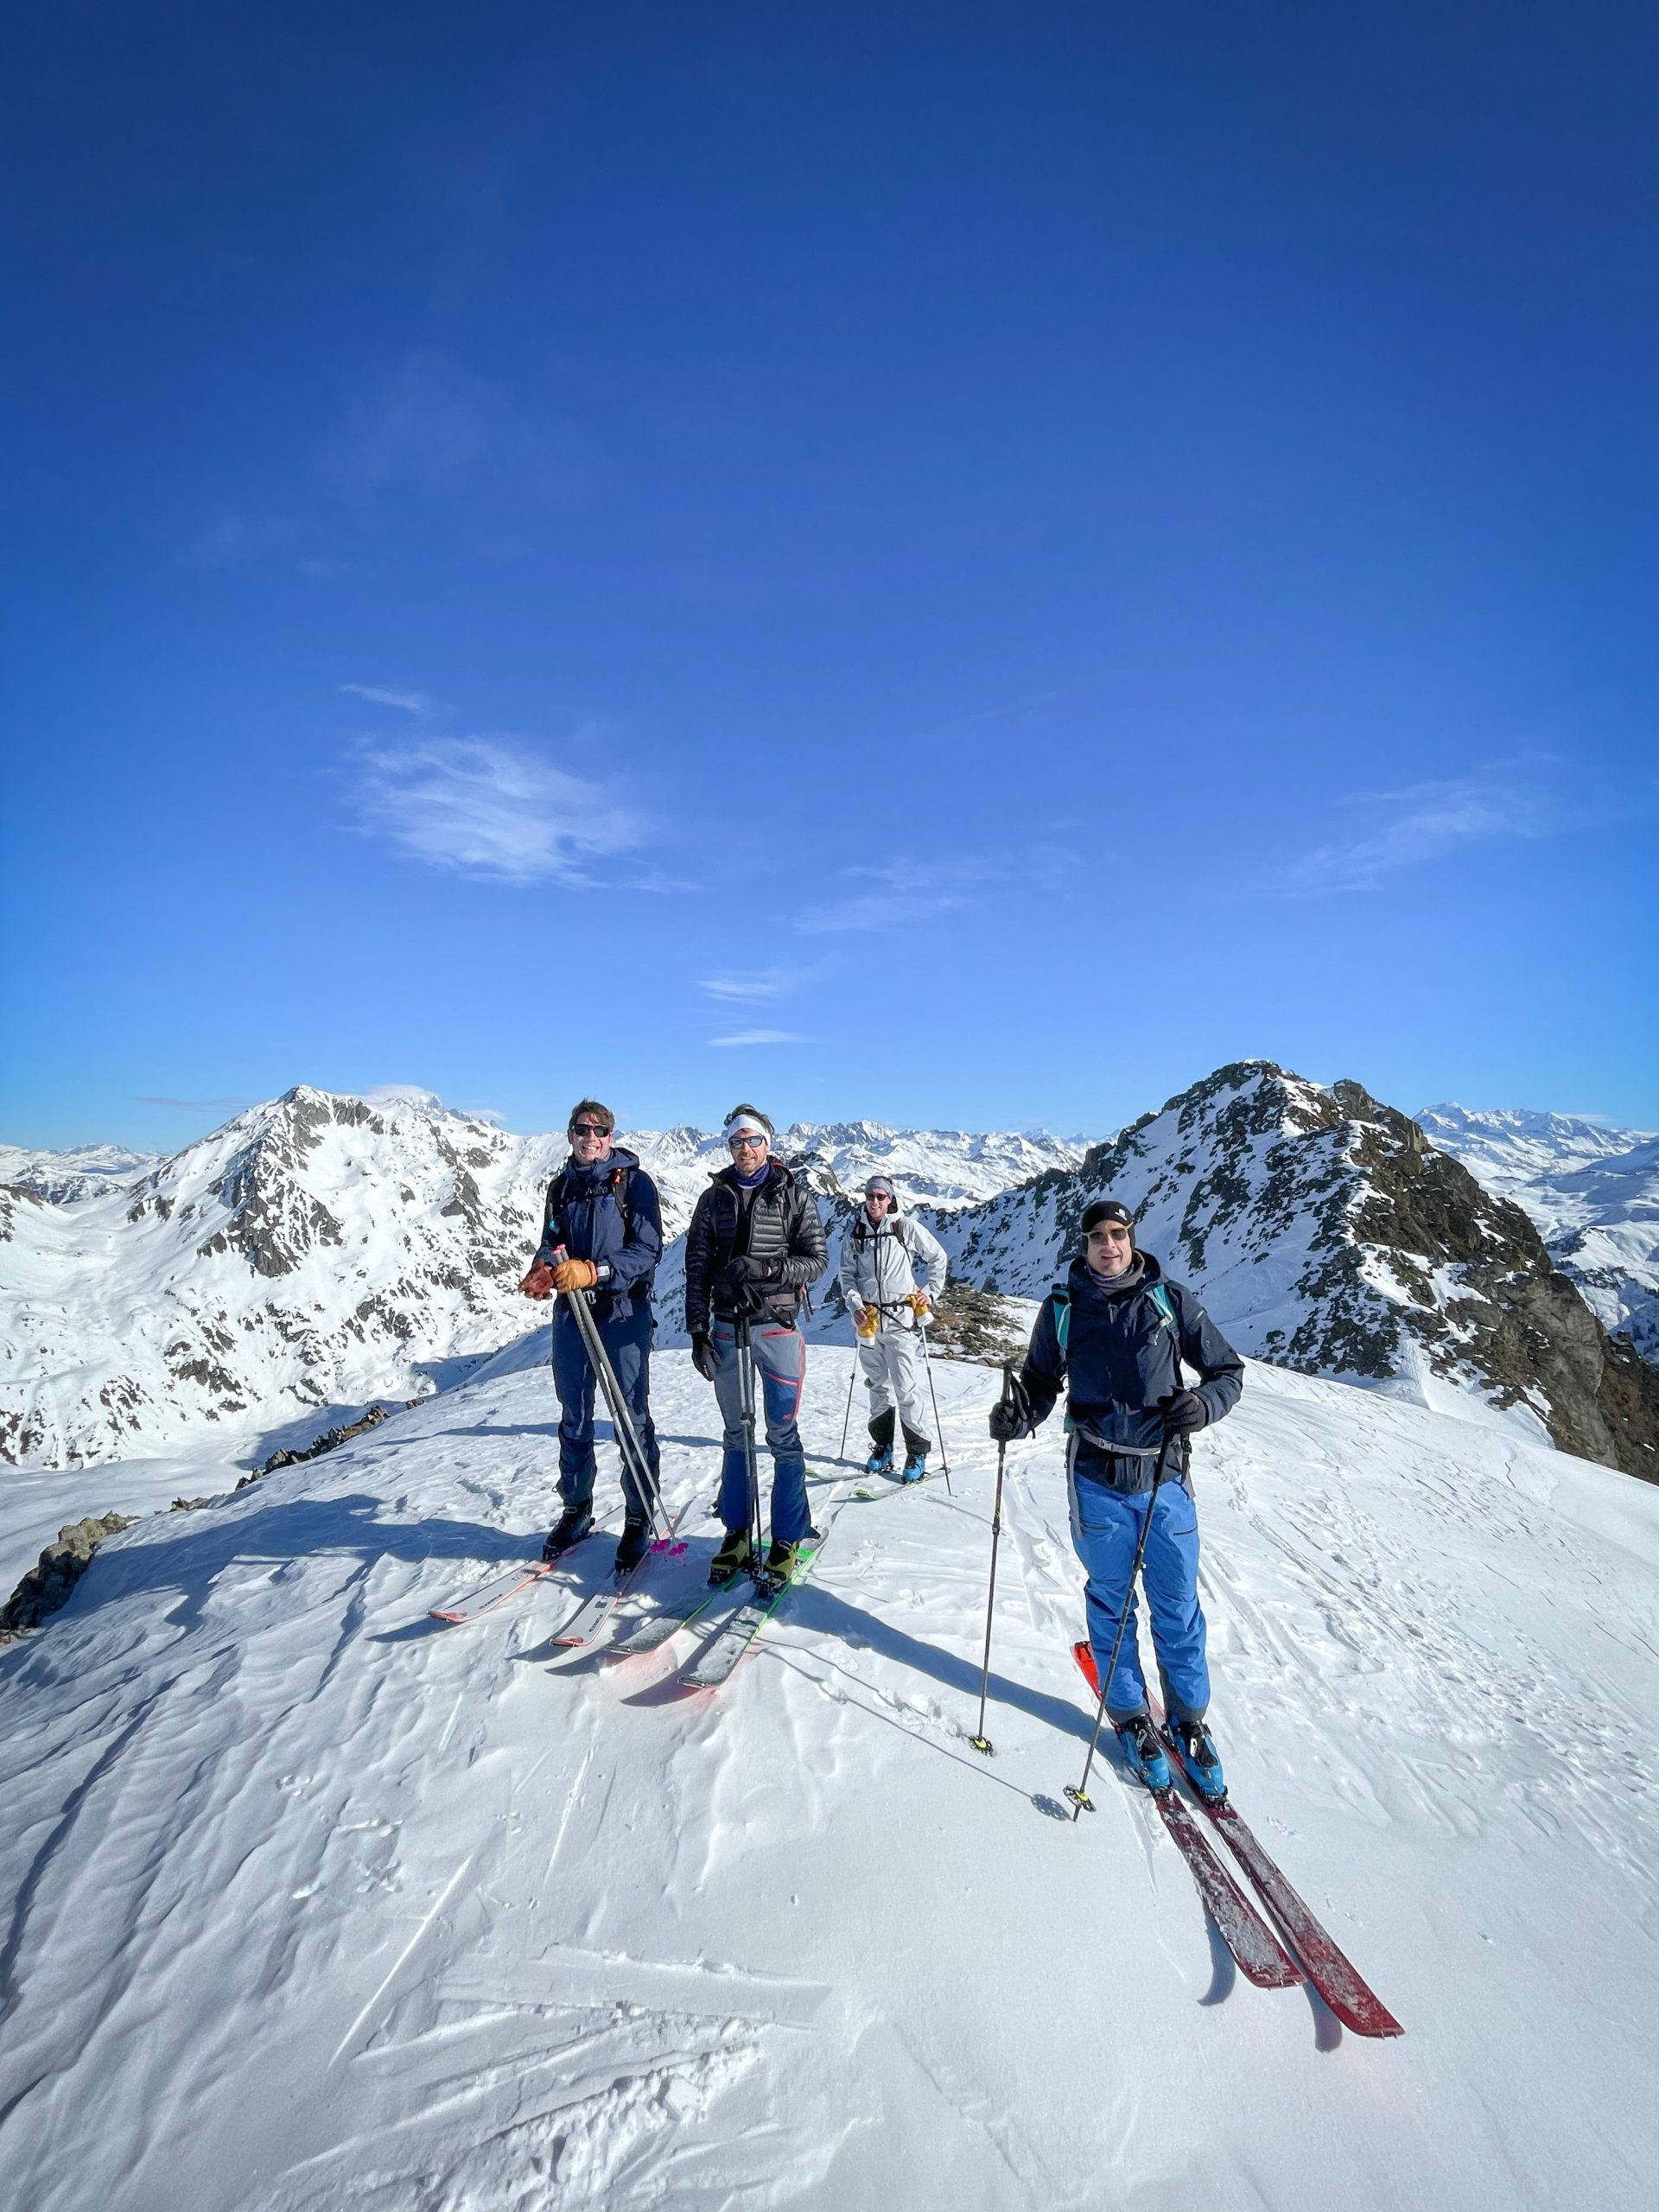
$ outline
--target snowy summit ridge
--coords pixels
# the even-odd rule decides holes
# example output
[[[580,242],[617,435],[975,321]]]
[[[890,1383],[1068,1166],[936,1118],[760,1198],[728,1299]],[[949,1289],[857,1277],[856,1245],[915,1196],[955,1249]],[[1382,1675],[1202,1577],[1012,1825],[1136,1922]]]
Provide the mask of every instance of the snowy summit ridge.
[[[1659,1376],[1606,1332],[1554,1264],[1525,1212],[1486,1189],[1409,1120],[1349,1081],[1325,1088],[1261,1060],[1225,1066],[1088,1154],[1081,1166],[939,1222],[938,1231],[962,1270],[982,1289],[1039,1297],[1079,1248],[1081,1213],[1091,1198],[1110,1192],[1136,1210],[1139,1241],[1199,1293],[1217,1324],[1242,1351],[1308,1373],[1366,1383],[1428,1405],[1506,1417],[1572,1452],[1651,1478],[1659,1434]]]

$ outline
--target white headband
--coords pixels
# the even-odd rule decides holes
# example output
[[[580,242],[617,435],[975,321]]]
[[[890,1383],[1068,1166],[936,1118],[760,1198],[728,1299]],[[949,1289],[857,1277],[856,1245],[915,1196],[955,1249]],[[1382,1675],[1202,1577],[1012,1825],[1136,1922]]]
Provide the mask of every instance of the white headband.
[[[742,1135],[760,1135],[770,1141],[770,1135],[763,1122],[752,1114],[740,1112],[733,1116],[725,1124],[722,1132],[723,1139],[728,1147],[734,1136]]]

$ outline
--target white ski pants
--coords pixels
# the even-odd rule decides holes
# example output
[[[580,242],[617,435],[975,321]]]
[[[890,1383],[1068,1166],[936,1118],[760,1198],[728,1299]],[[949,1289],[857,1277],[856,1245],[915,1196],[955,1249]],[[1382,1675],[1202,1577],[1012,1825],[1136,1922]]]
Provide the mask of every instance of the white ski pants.
[[[906,1434],[927,1437],[926,1388],[920,1330],[889,1324],[882,1326],[873,1339],[858,1341],[858,1360],[868,1390],[871,1422],[895,1409]]]

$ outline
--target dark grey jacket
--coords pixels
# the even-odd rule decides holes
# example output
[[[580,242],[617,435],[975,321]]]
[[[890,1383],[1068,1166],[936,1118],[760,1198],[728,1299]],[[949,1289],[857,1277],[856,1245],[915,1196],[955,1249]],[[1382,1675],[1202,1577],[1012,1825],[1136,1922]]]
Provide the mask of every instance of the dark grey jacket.
[[[734,1168],[717,1172],[698,1201],[686,1236],[685,1287],[687,1328],[693,1336],[708,1332],[711,1318],[734,1319],[734,1300],[716,1290],[717,1277],[731,1258],[746,1255],[768,1264],[768,1280],[759,1287],[765,1318],[793,1325],[807,1287],[823,1274],[828,1262],[825,1235],[814,1198],[807,1185],[778,1160],[770,1160],[765,1179],[746,1204]]]

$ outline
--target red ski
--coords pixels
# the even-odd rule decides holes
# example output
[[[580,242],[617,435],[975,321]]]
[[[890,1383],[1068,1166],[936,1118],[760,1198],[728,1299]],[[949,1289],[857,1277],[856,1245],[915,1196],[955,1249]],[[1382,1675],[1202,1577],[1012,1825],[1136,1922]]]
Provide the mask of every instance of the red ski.
[[[1342,2024],[1358,2035],[1374,2037],[1399,2037],[1405,2031],[1341,1950],[1226,1798],[1214,1803],[1193,1789],[1198,1802],[1223,1837],[1273,1915],[1301,1964],[1307,1979]],[[1147,1700],[1173,1764],[1192,1784],[1176,1743],[1155,1698]]]
[[[1274,1933],[1208,1845],[1174,1787],[1147,1791],[1172,1838],[1191,1869],[1205,1906],[1243,1974],[1259,1987],[1287,1987],[1300,1983],[1302,1977]],[[1073,1646],[1073,1656],[1097,1698],[1098,1686],[1091,1649],[1085,1641]]]

